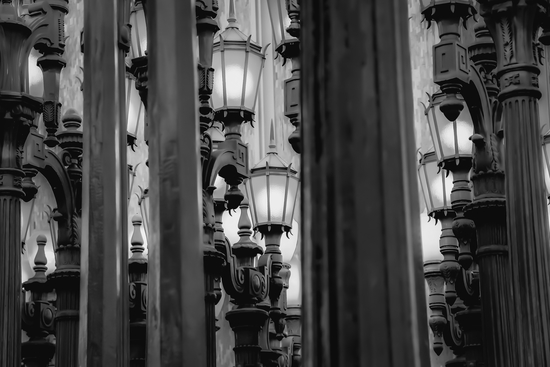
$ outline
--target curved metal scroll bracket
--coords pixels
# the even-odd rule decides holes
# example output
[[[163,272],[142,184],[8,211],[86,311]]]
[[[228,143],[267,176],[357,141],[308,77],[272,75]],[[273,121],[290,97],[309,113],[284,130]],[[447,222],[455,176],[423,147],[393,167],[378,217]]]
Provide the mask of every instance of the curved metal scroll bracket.
[[[225,249],[223,253],[226,259],[226,265],[222,273],[222,280],[225,291],[235,300],[237,305],[246,305],[255,304],[263,300],[267,297],[269,290],[269,272],[270,266],[260,266],[256,267],[239,264],[240,260],[233,253],[229,240],[225,237]]]
[[[75,218],[78,208],[74,198],[74,194],[71,182],[62,161],[58,155],[52,151],[46,149],[44,165],[37,170],[46,177],[53,191],[57,205],[57,210],[61,215],[57,218],[58,226],[58,246],[69,245],[80,245],[79,229]]]

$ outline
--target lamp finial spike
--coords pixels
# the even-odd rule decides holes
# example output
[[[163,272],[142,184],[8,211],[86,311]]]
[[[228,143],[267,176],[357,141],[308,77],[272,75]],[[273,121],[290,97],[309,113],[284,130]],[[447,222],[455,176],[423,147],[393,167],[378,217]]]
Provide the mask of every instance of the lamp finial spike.
[[[270,139],[269,148],[274,151],[276,148],[276,146],[274,134],[274,123],[272,118],[271,122],[270,131]]]
[[[235,22],[237,22],[235,14],[235,0],[230,0],[229,5],[229,11],[228,18],[227,20],[229,24],[228,24],[227,28],[231,27],[238,28],[237,23]]]

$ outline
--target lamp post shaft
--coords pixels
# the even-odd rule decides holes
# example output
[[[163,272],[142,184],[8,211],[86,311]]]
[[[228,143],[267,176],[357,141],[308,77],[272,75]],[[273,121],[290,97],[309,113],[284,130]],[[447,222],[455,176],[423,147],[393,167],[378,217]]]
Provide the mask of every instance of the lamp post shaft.
[[[24,82],[27,72],[27,57],[22,57],[27,51],[26,44],[32,32],[17,15],[16,7],[10,2],[3,2],[0,6],[0,28],[2,32],[0,50],[3,59],[0,72],[2,76],[0,83],[0,250],[0,303],[2,309],[0,313],[0,366],[20,366],[21,360],[21,238],[20,218],[21,212],[20,200],[24,195],[22,187],[22,179],[25,175],[21,163],[21,152],[31,124],[40,104],[22,94],[26,89]]]
[[[304,366],[425,366],[429,364],[424,283],[422,276],[417,186],[414,168],[414,135],[411,124],[412,106],[407,17],[407,8],[404,1],[382,1],[366,0],[358,3],[335,0],[301,0],[302,80],[302,163],[303,253],[304,293],[303,334]]]
[[[86,366],[124,366],[128,365],[129,333],[129,297],[128,274],[127,202],[126,121],[124,72],[125,68],[124,58],[127,51],[129,39],[128,21],[129,3],[125,1],[100,0],[84,3],[84,43],[86,47],[84,55],[84,120],[88,126],[84,130],[83,155],[82,254],[79,363]]]
[[[194,1],[182,0],[151,1],[147,6],[148,38],[148,65],[149,81],[148,112],[151,119],[149,147],[150,167],[150,226],[148,242],[156,245],[149,248],[147,327],[147,364],[152,367],[183,366],[206,366],[206,353],[205,290],[203,280],[203,245],[201,185],[199,145],[199,123],[197,117],[197,87],[196,62],[194,51],[196,45],[195,14]]]
[[[550,295],[548,291],[550,284],[550,257],[547,208],[544,187],[538,107],[538,99],[541,95],[538,86],[537,52],[535,38],[539,25],[539,5],[535,2],[521,1],[513,4],[496,1],[482,1],[481,6],[482,14],[495,42],[497,55],[497,76],[500,80],[501,89],[498,97],[502,105],[504,126],[506,138],[505,151],[505,190],[507,198],[507,237],[509,243],[513,301],[511,318],[516,357],[513,366],[549,365],[550,361]]]

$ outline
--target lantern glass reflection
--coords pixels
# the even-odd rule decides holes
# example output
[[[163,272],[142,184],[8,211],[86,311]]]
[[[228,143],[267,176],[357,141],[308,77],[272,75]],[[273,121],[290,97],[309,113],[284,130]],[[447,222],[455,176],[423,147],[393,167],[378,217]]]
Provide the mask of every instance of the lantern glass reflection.
[[[138,1],[133,3],[130,17],[131,33],[131,43],[130,58],[135,58],[145,56],[147,48],[147,31],[146,24],[145,15],[142,4]]]
[[[41,68],[37,64],[38,59],[41,55],[40,52],[33,48],[30,53],[28,61],[29,88],[28,90],[30,95],[36,97],[42,98],[44,93],[44,89],[43,74]]]
[[[432,96],[431,104],[426,111],[429,127],[437,158],[439,162],[460,157],[471,156],[473,148],[471,141],[469,139],[474,132],[472,118],[466,103],[458,118],[454,121],[449,121],[440,109],[440,104],[445,98],[445,94],[439,93]]]
[[[289,281],[289,287],[287,291],[287,303],[288,307],[297,306],[301,306],[302,297],[301,286],[301,267],[300,260],[299,256],[295,256],[290,263],[291,269],[290,267],[291,275]]]
[[[450,194],[453,184],[452,175],[447,175],[448,171],[441,169],[438,166],[434,151],[423,156],[418,167],[418,176],[425,204],[427,209],[428,215],[433,215],[434,212],[442,210],[447,210],[451,209],[450,198]]]

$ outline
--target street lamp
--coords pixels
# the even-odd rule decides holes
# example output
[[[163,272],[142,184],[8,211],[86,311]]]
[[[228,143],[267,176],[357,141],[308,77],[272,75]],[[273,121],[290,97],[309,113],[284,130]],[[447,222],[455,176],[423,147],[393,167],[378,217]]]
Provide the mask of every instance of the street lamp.
[[[473,145],[469,139],[473,132],[473,123],[468,107],[462,110],[455,120],[450,121],[441,110],[441,104],[445,101],[446,97],[444,93],[436,93],[430,99],[429,105],[425,113],[427,117],[431,136],[439,163],[443,165],[450,160],[456,165],[460,165],[460,158],[471,161]],[[457,99],[463,102],[463,98],[459,95]]]
[[[455,215],[450,204],[450,189],[452,185],[452,181],[439,166],[434,152],[423,154],[418,167],[418,176],[428,215],[441,222],[441,233],[439,241],[439,249],[443,257],[442,261],[438,258],[427,258],[424,264],[424,275],[430,291],[428,304],[431,311],[429,324],[434,336],[433,349],[437,355],[441,354],[446,342],[453,350],[461,348],[462,344],[461,333],[455,318],[456,313],[463,310],[461,302],[457,302],[457,294],[455,280],[460,267],[455,257],[458,244],[452,229],[452,222]]]
[[[225,122],[229,119],[247,122],[252,122],[256,103],[259,84],[264,63],[267,46],[262,50],[261,46],[251,41],[251,36],[247,36],[239,30],[235,16],[234,0],[231,0],[227,28],[219,34],[214,43],[213,59],[214,77],[212,100],[216,120]]]

